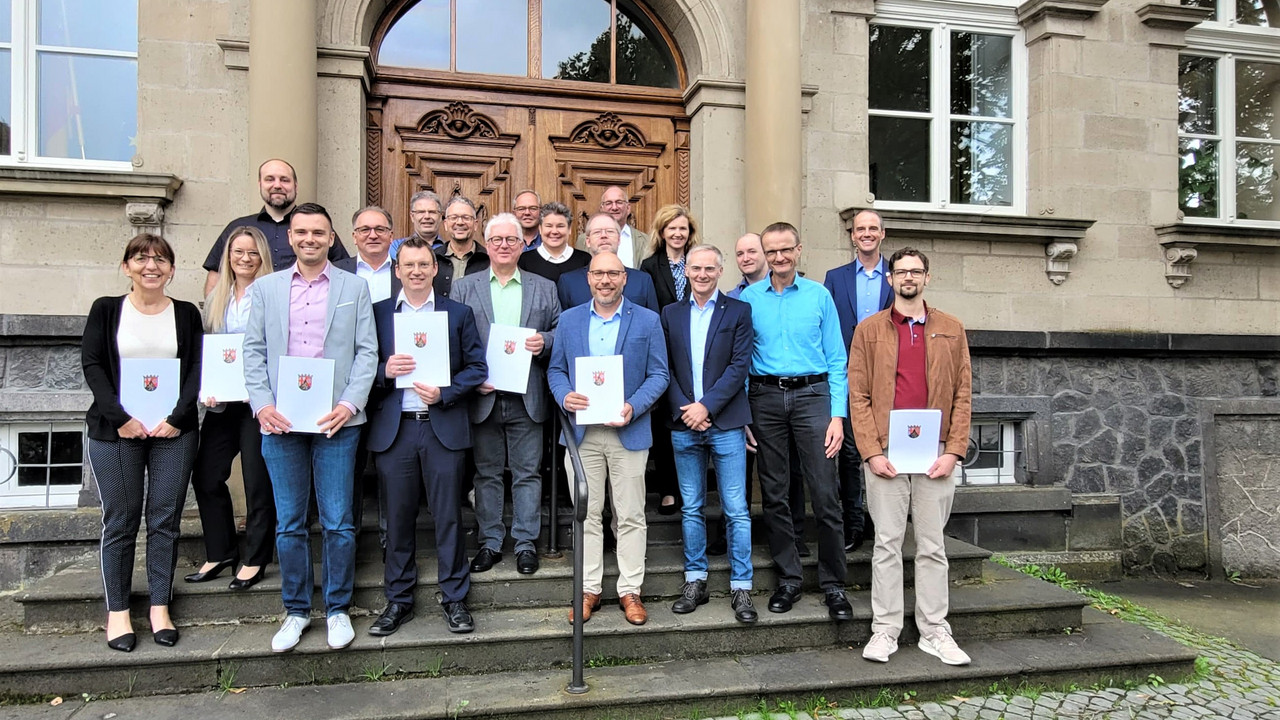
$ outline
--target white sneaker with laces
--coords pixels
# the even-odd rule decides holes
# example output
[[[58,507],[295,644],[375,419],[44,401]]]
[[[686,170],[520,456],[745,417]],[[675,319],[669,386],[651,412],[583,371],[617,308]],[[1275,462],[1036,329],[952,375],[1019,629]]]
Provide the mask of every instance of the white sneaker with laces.
[[[945,630],[939,630],[927,637],[922,637],[918,645],[921,650],[942,660],[945,664],[957,666],[970,664],[971,660],[969,656],[959,648],[949,632]]]
[[[354,633],[349,616],[345,613],[338,613],[328,617],[328,648],[335,650],[344,648],[351,644],[354,639]]]
[[[875,632],[864,648],[862,655],[864,659],[877,662],[887,663],[891,655],[898,651],[898,643],[895,639],[882,632]]]
[[[310,617],[288,615],[273,638],[271,644],[272,651],[279,653],[291,650],[299,643],[301,634],[310,626]]]

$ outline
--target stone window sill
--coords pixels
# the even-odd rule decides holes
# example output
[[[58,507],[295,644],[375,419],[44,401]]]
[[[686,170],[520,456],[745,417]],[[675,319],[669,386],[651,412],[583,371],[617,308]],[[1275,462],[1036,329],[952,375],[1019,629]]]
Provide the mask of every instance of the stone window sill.
[[[1046,255],[1046,276],[1055,285],[1063,284],[1070,272],[1069,261],[1078,253],[1078,247],[1094,220],[1017,216],[975,213],[953,213],[929,211],[878,210],[895,238],[956,240],[1039,244],[1044,246]],[[840,212],[846,231],[850,231],[858,209],[852,208]]]
[[[1192,276],[1191,263],[1197,258],[1200,247],[1239,251],[1273,252],[1280,247],[1280,228],[1265,228],[1225,224],[1177,223],[1154,228],[1160,243],[1164,248],[1166,263],[1166,279],[1173,288],[1181,288]]]
[[[172,202],[183,181],[172,174],[146,173],[122,171],[42,169],[0,166],[0,196],[27,196],[111,199],[123,201],[126,217],[135,230],[141,232],[161,232],[165,206]]]

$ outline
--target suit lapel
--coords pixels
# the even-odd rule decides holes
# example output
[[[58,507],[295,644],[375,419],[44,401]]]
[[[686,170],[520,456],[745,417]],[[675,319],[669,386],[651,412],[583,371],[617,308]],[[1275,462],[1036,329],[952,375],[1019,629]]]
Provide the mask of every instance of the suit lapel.
[[[282,279],[277,289],[278,297],[278,301],[277,305],[278,309],[280,325],[284,334],[284,348],[281,353],[282,355],[287,353],[287,346],[289,339],[291,292],[293,273],[288,273]]]
[[[489,324],[493,324],[495,320],[492,298],[492,291],[489,283],[482,283],[478,295],[482,309]]]
[[[324,339],[327,343],[328,334],[332,326],[334,317],[336,313],[336,308],[341,298],[344,287],[344,274],[335,272],[330,274],[330,285],[329,289],[326,314]]]
[[[704,350],[704,363],[709,356],[712,346],[712,339],[718,331],[718,329],[722,323],[727,310],[727,297],[720,292],[709,325]],[[689,302],[687,300],[684,305],[689,306]]]
[[[524,282],[526,277],[522,271],[521,276],[521,308],[520,321],[521,327],[531,327],[529,320],[533,307],[533,301],[532,292],[530,288],[526,286]]]
[[[631,302],[623,302],[622,315],[615,345],[615,354],[622,354],[623,349],[627,333],[630,327],[632,319]]]

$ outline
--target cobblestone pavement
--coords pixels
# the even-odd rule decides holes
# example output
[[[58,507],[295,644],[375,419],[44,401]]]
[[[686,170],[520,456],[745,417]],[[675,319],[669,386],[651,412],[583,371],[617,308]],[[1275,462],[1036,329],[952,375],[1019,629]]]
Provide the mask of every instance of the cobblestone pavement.
[[[1074,720],[1194,720],[1198,718],[1225,718],[1231,720],[1280,720],[1280,664],[1225,641],[1183,626],[1141,622],[1199,651],[1202,658],[1196,662],[1204,677],[1189,684],[1167,684],[1157,679],[1131,689],[1111,688],[975,697],[871,709],[831,709],[818,713],[817,718],[897,720],[1051,720],[1060,718]],[[772,713],[771,720],[809,719],[810,714]]]

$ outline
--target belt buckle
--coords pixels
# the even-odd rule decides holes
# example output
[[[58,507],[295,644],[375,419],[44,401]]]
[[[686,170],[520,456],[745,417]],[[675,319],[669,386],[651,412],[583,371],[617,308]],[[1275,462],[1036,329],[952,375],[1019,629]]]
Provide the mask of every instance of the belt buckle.
[[[794,389],[800,386],[799,378],[789,377],[778,377],[778,385],[780,389]]]

